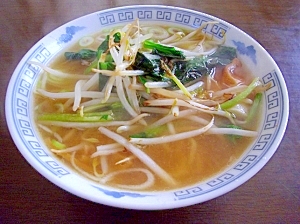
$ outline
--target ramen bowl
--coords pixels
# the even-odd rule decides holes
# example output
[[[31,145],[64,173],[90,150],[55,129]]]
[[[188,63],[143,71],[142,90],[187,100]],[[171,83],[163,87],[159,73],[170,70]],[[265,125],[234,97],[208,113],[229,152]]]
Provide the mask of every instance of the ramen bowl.
[[[284,134],[287,125],[289,109],[287,89],[281,71],[266,50],[251,37],[236,27],[218,18],[199,12],[187,9],[167,6],[143,5],[143,6],[136,5],[127,7],[107,9],[84,16],[65,24],[51,32],[35,44],[22,59],[13,73],[7,90],[6,101],[6,117],[10,133],[19,151],[32,167],[47,179],[61,188],[79,197],[101,204],[123,208],[143,210],[156,210],[183,207],[203,202],[217,197],[231,191],[244,183],[256,174],[269,160],[276,151]],[[218,21],[211,26],[204,28],[206,33],[220,40],[226,35],[226,45],[236,47],[238,55],[251,71],[262,80],[263,84],[270,86],[263,95],[262,120],[258,130],[259,135],[236,162],[221,172],[204,181],[178,189],[161,191],[138,191],[117,189],[94,182],[79,174],[52,154],[41,138],[35,125],[33,115],[33,90],[42,69],[27,62],[34,60],[46,65],[63,49],[87,35],[106,28],[122,25],[131,22],[137,18],[142,22],[150,22],[161,23],[189,28],[197,28],[209,21]]]

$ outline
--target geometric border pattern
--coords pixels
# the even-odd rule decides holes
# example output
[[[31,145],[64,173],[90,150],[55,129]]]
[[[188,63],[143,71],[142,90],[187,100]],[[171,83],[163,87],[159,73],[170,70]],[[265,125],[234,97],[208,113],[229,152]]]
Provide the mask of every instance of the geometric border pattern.
[[[31,122],[31,113],[30,109],[32,104],[32,99],[31,92],[36,79],[41,70],[38,66],[32,65],[33,64],[24,63],[19,72],[18,78],[14,84],[13,91],[13,96],[11,100],[11,104],[13,113],[12,113],[17,131],[27,149],[41,165],[45,166],[44,167],[55,175],[59,177],[69,174],[70,173],[58,164],[53,159],[43,148],[39,142],[38,139]],[[48,49],[40,44],[33,53],[29,56],[28,61],[33,60],[46,64],[52,55]]]
[[[181,24],[187,26],[196,28],[201,26],[205,23],[213,20],[205,16],[190,12],[185,12],[172,9],[155,9],[145,9],[144,10],[138,9],[130,9],[130,11],[127,9],[115,11],[111,11],[106,13],[101,13],[97,14],[99,21],[102,26],[112,25],[122,23],[129,22],[137,18],[141,21],[146,21],[148,20],[160,22],[176,22],[177,24]],[[221,23],[213,24],[206,25],[203,29],[203,31],[214,36],[215,38],[222,39],[228,30],[230,28],[226,25]]]

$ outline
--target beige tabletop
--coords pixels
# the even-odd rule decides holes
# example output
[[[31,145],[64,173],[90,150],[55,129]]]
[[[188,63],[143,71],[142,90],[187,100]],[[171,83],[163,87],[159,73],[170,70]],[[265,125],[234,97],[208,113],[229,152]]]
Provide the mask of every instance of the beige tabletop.
[[[0,223],[153,223],[300,223],[300,123],[300,0],[230,0],[226,1],[214,0],[150,0],[146,1],[136,0],[90,0],[82,1],[60,0],[45,1],[33,0],[0,0],[0,62],[1,66],[0,79],[0,113],[1,117],[0,136]],[[42,37],[59,26],[71,20],[89,13],[104,9],[134,4],[157,4],[170,5],[188,8],[214,15],[231,23],[240,28],[257,40],[268,51],[278,64],[283,74],[287,84],[290,100],[290,116],[287,131],[276,153],[262,170],[247,182],[236,189],[222,196],[204,203],[178,209],[159,211],[137,211],[115,208],[94,203],[75,196],[57,187],[42,176],[30,166],[18,151],[10,136],[5,119],[4,106],[6,89],[10,78],[17,64],[28,50]]]

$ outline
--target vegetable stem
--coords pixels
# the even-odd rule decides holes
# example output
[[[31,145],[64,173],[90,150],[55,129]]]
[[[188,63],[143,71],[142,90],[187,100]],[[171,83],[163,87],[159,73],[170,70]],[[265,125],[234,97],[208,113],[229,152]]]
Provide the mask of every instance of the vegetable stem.
[[[249,123],[254,117],[257,112],[258,108],[262,98],[262,93],[257,93],[255,96],[252,106],[246,119],[246,123]]]
[[[51,142],[53,146],[57,149],[62,150],[60,149],[65,149],[66,147],[66,145],[54,139],[52,139]]]
[[[165,64],[165,62],[161,60],[161,63],[162,67],[166,72],[167,77],[173,80],[179,88],[180,89],[181,89],[183,93],[191,99],[192,99],[192,95],[190,93],[186,88],[180,81],[172,72],[169,67]]]
[[[80,114],[43,114],[39,116],[38,115],[38,120],[41,121],[54,121],[73,122],[88,122],[105,121],[109,121],[113,120],[112,112],[110,111],[104,111],[106,112],[101,112],[85,113],[84,116],[80,116]]]
[[[239,102],[247,97],[255,88],[256,87],[260,84],[259,79],[260,78],[255,78],[247,88],[242,92],[237,95],[232,99],[225,102],[220,105],[220,106],[222,110],[226,110],[234,106],[239,103]]]
[[[151,40],[145,40],[143,46],[148,49],[151,49],[156,53],[162,56],[175,58],[179,58],[184,59],[185,57],[182,51],[178,50],[174,47],[169,46],[157,43]]]

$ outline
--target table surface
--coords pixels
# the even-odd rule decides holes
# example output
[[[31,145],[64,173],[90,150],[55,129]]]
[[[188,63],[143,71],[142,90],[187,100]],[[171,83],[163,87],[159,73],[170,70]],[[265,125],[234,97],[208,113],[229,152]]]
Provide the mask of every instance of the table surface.
[[[172,0],[150,0],[143,2],[139,0],[126,0],[78,1],[60,0],[47,1],[27,0],[19,1],[1,0],[0,5],[0,58],[1,62],[0,83],[0,113],[1,117],[0,136],[0,223],[47,223],[84,222],[103,221],[107,223],[123,222],[164,223],[168,221],[179,223],[291,223],[300,222],[300,143],[299,139],[300,113],[300,83],[299,79],[300,63],[300,2],[296,0],[230,0],[226,1],[210,0],[197,1],[193,0],[178,1]],[[100,10],[118,6],[147,3],[156,4],[171,5],[190,8],[219,17],[239,27],[258,41],[268,51],[278,64],[285,78],[289,93],[290,101],[290,113],[289,122],[286,133],[276,153],[262,170],[247,182],[233,191],[217,198],[204,203],[178,209],[159,211],[137,211],[115,208],[94,203],[77,197],[59,188],[44,178],[29,165],[18,151],[10,136],[5,119],[4,107],[6,89],[12,73],[17,64],[23,56],[38,40],[51,31],[64,23],[81,16]]]

